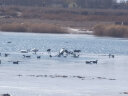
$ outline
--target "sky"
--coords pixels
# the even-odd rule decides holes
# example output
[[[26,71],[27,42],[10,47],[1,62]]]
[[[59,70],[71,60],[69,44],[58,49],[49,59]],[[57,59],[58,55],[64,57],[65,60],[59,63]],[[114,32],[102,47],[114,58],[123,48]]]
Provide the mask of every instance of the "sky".
[[[126,0],[117,0],[118,2],[123,1],[128,1]]]

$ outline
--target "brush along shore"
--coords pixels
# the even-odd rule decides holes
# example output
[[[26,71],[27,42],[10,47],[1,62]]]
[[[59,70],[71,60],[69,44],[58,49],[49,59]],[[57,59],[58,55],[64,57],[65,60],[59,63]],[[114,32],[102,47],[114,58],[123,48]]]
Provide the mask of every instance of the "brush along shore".
[[[94,35],[101,36],[105,36],[114,37],[127,38],[128,38],[128,26],[120,25],[116,25],[112,24],[114,25],[96,25],[94,29]]]
[[[38,23],[32,23],[34,24],[30,23],[12,23],[8,24],[4,24],[0,25],[0,30],[4,32],[24,32],[39,33],[49,33],[64,34],[92,34],[92,31],[75,28],[67,27],[63,27],[58,25],[52,24]]]
[[[33,23],[35,24],[27,23],[12,23],[10,24],[4,24],[0,26],[0,30],[2,31],[9,32],[26,32],[41,33],[67,33],[66,30],[63,30],[65,29],[60,26],[55,25],[51,24],[45,24],[41,23],[43,24]]]

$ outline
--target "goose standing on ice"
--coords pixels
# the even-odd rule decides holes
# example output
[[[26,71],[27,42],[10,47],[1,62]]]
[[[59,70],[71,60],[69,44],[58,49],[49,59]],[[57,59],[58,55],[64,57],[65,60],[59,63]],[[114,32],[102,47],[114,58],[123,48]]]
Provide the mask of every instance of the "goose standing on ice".
[[[28,53],[28,50],[20,50],[21,53]]]
[[[36,54],[39,50],[35,48],[33,49],[31,50]]]
[[[62,56],[64,54],[65,50],[65,48],[61,48],[63,49],[60,49],[58,57]]]

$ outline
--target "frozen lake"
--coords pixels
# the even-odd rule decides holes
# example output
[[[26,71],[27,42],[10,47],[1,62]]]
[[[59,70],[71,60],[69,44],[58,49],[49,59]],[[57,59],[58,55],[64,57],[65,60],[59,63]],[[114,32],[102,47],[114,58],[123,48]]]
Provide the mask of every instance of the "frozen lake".
[[[8,93],[14,96],[126,96],[122,93],[128,90],[128,60],[127,62],[128,56],[128,39],[113,38],[103,37],[97,37],[89,35],[83,35],[61,34],[35,34],[29,33],[25,34],[21,33],[17,34],[18,33],[0,33],[0,50],[1,54],[0,58],[1,62],[0,67],[0,94],[4,93]],[[79,58],[74,58],[70,56],[66,58],[62,57],[58,58],[59,57],[54,57],[50,58],[46,50],[50,48],[52,49],[51,55],[56,55],[62,47],[68,50],[72,51],[76,49],[80,49],[82,51]],[[35,48],[40,49],[36,56],[33,52],[25,53],[32,56],[28,59],[23,57],[24,53],[20,53],[20,50],[32,49]],[[84,62],[88,60],[98,60],[98,64],[87,64]],[[109,58],[107,54],[115,54],[115,58]],[[18,65],[11,62],[17,60],[21,61]],[[7,58],[3,55],[6,53],[10,54]],[[36,58],[38,55],[41,56],[41,60]]]

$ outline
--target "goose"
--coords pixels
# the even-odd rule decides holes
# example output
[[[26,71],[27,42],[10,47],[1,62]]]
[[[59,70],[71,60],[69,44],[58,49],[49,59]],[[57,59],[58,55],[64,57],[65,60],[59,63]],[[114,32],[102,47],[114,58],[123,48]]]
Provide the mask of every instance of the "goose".
[[[8,57],[9,54],[5,53],[4,56],[7,57]]]
[[[21,53],[28,53],[28,50],[20,50]]]
[[[73,54],[73,56],[74,58],[78,58],[80,56],[76,54]]]
[[[98,62],[98,60],[94,61],[92,61],[92,63],[97,64]]]
[[[40,59],[41,57],[42,56],[37,56],[37,59]]]
[[[47,52],[50,52],[51,50],[52,49],[47,49]]]
[[[60,57],[64,54],[65,50],[65,48],[61,48],[59,52],[58,57]]]
[[[13,64],[19,64],[20,61],[13,61]]]
[[[6,42],[9,43],[13,43],[10,41]]]
[[[30,51],[36,52],[34,53],[36,54],[39,50],[35,48]]]
[[[110,59],[111,57],[114,58],[116,56],[112,54],[107,55],[109,56]]]
[[[86,64],[92,64],[92,62],[90,61],[86,61]]]
[[[49,55],[50,59],[52,56],[53,55]]]
[[[74,50],[74,52],[78,52],[78,53],[82,51],[80,50]]]
[[[98,60],[94,60],[96,61],[86,61],[86,64],[97,64],[98,62]]]
[[[23,55],[25,59],[26,56],[26,58],[30,58],[32,56],[29,55],[25,56],[27,55]]]

